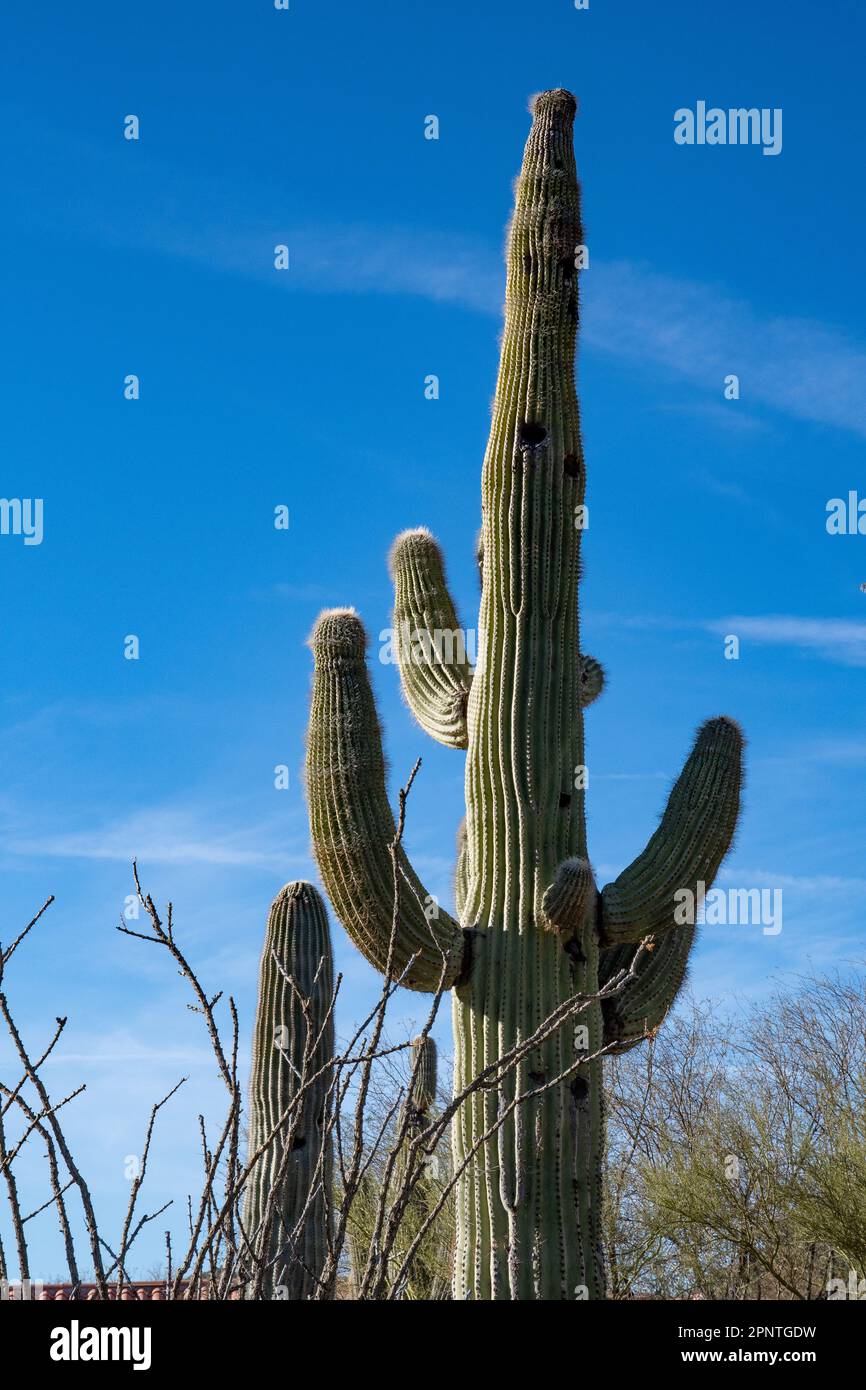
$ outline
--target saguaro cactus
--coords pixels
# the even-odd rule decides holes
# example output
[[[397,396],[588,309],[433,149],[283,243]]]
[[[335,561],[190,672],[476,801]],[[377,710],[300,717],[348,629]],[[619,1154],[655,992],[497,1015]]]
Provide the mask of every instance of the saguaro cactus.
[[[258,1002],[253,1039],[249,1113],[249,1157],[270,1139],[253,1171],[245,1195],[243,1222],[246,1236],[258,1260],[267,1262],[262,1294],[301,1301],[312,1296],[327,1255],[328,1193],[332,1174],[331,1144],[325,1138],[330,1072],[327,1065],[334,1055],[333,962],[327,914],[322,898],[310,883],[298,882],[287,884],[271,903],[260,966]],[[287,1115],[303,1081],[311,1081],[296,1109]]]
[[[453,1239],[453,1201],[448,1199],[438,1218],[423,1237],[409,1266],[402,1296],[408,1300],[441,1301],[450,1299],[449,1272]],[[412,1082],[406,1102],[408,1123],[406,1132],[407,1142],[429,1122],[436,1107],[438,1072],[436,1043],[432,1037],[421,1035],[412,1041]],[[448,1177],[442,1166],[442,1156],[438,1152],[426,1161],[414,1188],[401,1228],[393,1263],[399,1268],[407,1250],[439,1200]]]
[[[412,1079],[407,1102],[418,1119],[423,1120],[431,1106],[435,1104],[437,1092],[437,1050],[435,1040],[429,1035],[421,1034],[412,1041]]]
[[[557,89],[536,97],[508,242],[505,326],[492,423],[482,474],[482,591],[476,671],[469,671],[458,645],[446,653],[432,628],[456,621],[438,545],[425,529],[404,532],[391,550],[398,620],[431,640],[397,645],[405,696],[423,728],[446,745],[466,748],[466,820],[458,842],[457,921],[442,911],[431,920],[430,899],[401,850],[399,907],[393,965],[412,989],[452,988],[456,1086],[462,1090],[484,1066],[533,1033],[576,990],[593,996],[650,933],[656,949],[643,955],[637,978],[603,1010],[599,1002],[555,1033],[496,1090],[479,1090],[464,1104],[453,1128],[456,1168],[515,1097],[524,1097],[494,1139],[483,1142],[458,1182],[455,1298],[565,1300],[604,1296],[599,1210],[603,1136],[602,1063],[589,1060],[564,1083],[555,1080],[583,1055],[629,1047],[662,1020],[682,981],[693,929],[674,923],[674,891],[712,882],[733,837],[739,802],[743,738],[733,720],[718,717],[702,726],[657,831],[633,864],[599,893],[587,856],[583,792],[574,771],[585,764],[583,710],[600,692],[604,676],[598,663],[580,654],[578,611],[580,519],[587,484],[573,371],[578,311],[576,248],[582,245],[580,199],[571,136],[576,104],[570,93]],[[314,847],[324,882],[345,929],[371,962],[384,967],[394,910],[389,842],[394,834],[376,714],[365,664],[365,630],[353,609],[324,612],[312,633],[315,669],[308,757],[308,790]]]
[[[437,1047],[431,1036],[421,1035],[412,1040],[410,1084],[397,1121],[398,1133],[403,1135],[388,1191],[383,1192],[382,1185],[370,1170],[366,1173],[352,1202],[347,1233],[351,1282],[354,1297],[358,1297],[370,1252],[377,1214],[384,1197],[386,1209],[405,1185],[411,1178],[412,1186],[389,1257],[388,1283],[402,1267],[404,1258],[439,1199],[447,1177],[442,1173],[440,1154],[421,1161],[420,1171],[410,1159],[412,1142],[430,1121],[437,1097]],[[453,1235],[453,1203],[447,1199],[437,1221],[422,1235],[398,1292],[402,1299],[412,1301],[449,1300],[450,1249]]]

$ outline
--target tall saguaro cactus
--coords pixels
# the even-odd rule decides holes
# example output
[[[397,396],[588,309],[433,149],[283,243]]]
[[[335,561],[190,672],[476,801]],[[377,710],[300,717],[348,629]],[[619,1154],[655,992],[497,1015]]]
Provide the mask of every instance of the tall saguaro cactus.
[[[578,606],[580,524],[586,481],[574,368],[578,305],[575,249],[582,244],[580,200],[571,136],[576,104],[570,93],[557,89],[536,97],[508,242],[505,326],[492,423],[482,474],[481,600],[477,669],[472,673],[455,643],[447,653],[436,628],[457,625],[438,545],[423,528],[399,536],[390,557],[397,595],[396,621],[430,640],[398,645],[404,694],[423,728],[445,745],[466,749],[466,819],[458,843],[457,894],[459,921],[430,911],[431,900],[400,850],[400,890],[393,967],[412,989],[434,991],[441,980],[452,989],[456,1087],[462,1090],[487,1065],[534,1032],[575,991],[593,996],[650,933],[656,942],[625,991],[558,1029],[495,1090],[479,1088],[461,1108],[452,1135],[457,1170],[514,1099],[521,1097],[494,1138],[481,1142],[458,1182],[456,1298],[569,1300],[604,1296],[600,1217],[603,1116],[601,1062],[589,1059],[562,1083],[555,1080],[583,1056],[630,1047],[662,1020],[682,981],[694,929],[674,923],[674,891],[711,883],[732,840],[739,804],[743,739],[735,722],[721,717],[703,725],[656,831],[639,857],[600,892],[587,857],[583,791],[574,771],[585,764],[583,713],[604,684],[600,664],[580,653]],[[353,609],[324,612],[312,633],[315,669],[308,757],[308,790],[314,847],[325,885],[346,930],[370,961],[384,967],[394,907],[389,843],[394,834],[376,714],[365,663],[366,632]]]
[[[249,1158],[267,1144],[251,1175],[245,1194],[243,1225],[249,1245],[266,1266],[262,1293],[297,1301],[311,1298],[327,1257],[328,1192],[332,1171],[330,1141],[325,1138],[331,1060],[334,1056],[333,963],[327,914],[322,898],[310,883],[298,882],[287,884],[271,903],[260,966],[258,1002],[253,1039],[249,1117]],[[303,1098],[292,1106],[303,1082]]]

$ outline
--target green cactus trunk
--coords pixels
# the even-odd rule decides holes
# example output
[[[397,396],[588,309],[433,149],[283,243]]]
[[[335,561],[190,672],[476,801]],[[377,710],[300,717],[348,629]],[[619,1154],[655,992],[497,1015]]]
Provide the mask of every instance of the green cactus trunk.
[[[541,898],[563,859],[587,856],[582,795],[575,795],[575,769],[584,762],[579,672],[577,590],[581,530],[575,524],[586,484],[573,368],[578,287],[574,253],[582,241],[579,196],[571,135],[575,104],[569,93],[553,92],[536,99],[509,238],[505,333],[491,431],[482,477],[484,563],[478,666],[469,701],[466,784],[467,894],[462,920],[477,930],[472,976],[455,993],[453,1010],[458,1086],[530,1034],[570,995],[595,989],[598,951],[591,930],[581,930],[582,952],[567,954],[558,938],[542,927]],[[593,1062],[576,1082],[567,1082],[524,1104],[470,1166],[458,1189],[457,1298],[561,1299],[602,1294],[599,1203],[603,1129],[600,1065]],[[575,1061],[574,1029],[563,1028],[497,1093],[487,1093],[468,1104],[456,1133],[456,1163],[496,1121],[498,1107],[564,1072]],[[589,1052],[602,1045],[600,1007],[579,1019],[589,1030]]]
[[[259,1258],[268,1262],[262,1296],[305,1301],[313,1296],[328,1253],[327,1229],[332,1168],[331,1141],[324,1141],[334,1049],[332,950],[326,909],[319,893],[310,883],[298,882],[284,886],[271,905],[260,966],[258,1003],[253,1040],[249,1104],[249,1157],[274,1135],[251,1175],[245,1194],[243,1221],[246,1236]],[[312,1080],[298,1108],[279,1126],[299,1088],[302,1076]],[[274,1191],[277,1197],[269,1215],[267,1202]],[[309,1001],[307,1018],[299,996]]]
[[[452,1134],[458,1189],[455,1298],[575,1300],[605,1296],[600,1205],[604,1123],[600,1050],[614,1054],[637,1043],[661,1023],[682,982],[695,928],[675,920],[675,892],[711,884],[734,835],[739,802],[743,737],[733,721],[722,717],[703,725],[657,830],[633,864],[599,894],[586,854],[583,710],[601,693],[605,676],[598,662],[580,652],[577,591],[586,478],[574,373],[578,304],[576,254],[582,243],[579,194],[571,135],[576,102],[560,89],[536,97],[509,239],[506,316],[491,433],[482,473],[482,596],[475,673],[458,654],[451,662],[398,653],[404,694],[423,729],[448,747],[466,748],[466,819],[458,838],[457,921],[435,907],[400,849],[401,895],[392,965],[411,989],[452,987],[456,1089],[470,1086],[480,1071],[526,1040],[575,992],[590,995],[589,1007],[550,1036],[495,1088],[473,1093],[459,1111]],[[323,613],[311,637],[316,662],[307,770],[313,842],[325,885],[351,938],[380,969],[387,954],[394,905],[388,845],[395,828],[386,793],[378,724],[364,659],[365,631],[352,609]],[[438,546],[421,527],[398,536],[390,556],[396,594],[394,626],[428,634],[456,619]],[[600,1003],[597,992],[632,962],[637,945],[650,934],[656,939],[624,989]]]

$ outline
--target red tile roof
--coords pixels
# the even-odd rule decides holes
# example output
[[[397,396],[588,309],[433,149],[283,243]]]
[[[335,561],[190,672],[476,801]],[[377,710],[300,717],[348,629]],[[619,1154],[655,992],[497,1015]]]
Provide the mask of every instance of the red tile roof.
[[[19,1282],[9,1282],[0,1295],[6,1301],[74,1301],[99,1301],[98,1287],[92,1283],[80,1284],[77,1289],[71,1283],[61,1284],[42,1284],[34,1280],[28,1289]],[[118,1295],[118,1287],[115,1283],[108,1286],[108,1296],[110,1300],[130,1301],[167,1301],[167,1291],[165,1281],[126,1283]],[[208,1289],[205,1285],[199,1292],[199,1299],[208,1300]],[[239,1296],[238,1291],[234,1291],[228,1296],[236,1300]]]

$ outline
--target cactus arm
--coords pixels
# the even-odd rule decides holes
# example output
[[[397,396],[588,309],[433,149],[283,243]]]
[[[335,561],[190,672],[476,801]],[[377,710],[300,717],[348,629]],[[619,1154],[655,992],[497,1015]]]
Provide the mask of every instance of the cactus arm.
[[[259,971],[259,992],[253,1038],[249,1101],[249,1151],[252,1156],[275,1134],[253,1167],[244,1195],[244,1226],[248,1239],[265,1264],[263,1295],[271,1298],[279,1284],[290,1301],[310,1299],[316,1288],[328,1254],[329,1199],[324,1190],[331,1182],[332,1156],[329,1145],[323,1156],[324,1119],[332,1077],[326,1066],[334,1054],[333,967],[327,912],[318,891],[307,882],[288,883],[275,898],[270,909]],[[278,1127],[297,1090],[305,1061],[310,1084],[298,1112]],[[308,1001],[310,1037],[299,994]],[[309,1201],[314,1182],[319,1187]]]
[[[616,1053],[628,1050],[659,1028],[685,980],[689,954],[696,931],[692,924],[667,931],[652,949],[645,952],[638,963],[635,977],[622,989],[602,1001],[604,1047]],[[583,926],[594,915],[597,896],[592,869],[586,860],[574,858],[562,862],[542,901],[542,926],[556,932],[567,942],[578,943]],[[636,948],[629,943],[600,953],[598,983],[600,990],[620,972],[631,969]]]
[[[390,568],[395,587],[394,644],[404,695],[418,723],[435,740],[454,749],[467,747],[466,711],[473,670],[466,654],[466,643],[446,581],[442,553],[432,534],[423,528],[402,532],[395,541],[390,556]]]
[[[691,754],[673,789],[660,824],[644,850],[601,895],[600,928],[602,948],[637,942],[647,935],[668,932],[676,926],[677,894],[687,889],[697,896],[700,883],[709,888],[732,842],[738,816],[742,773],[743,736],[736,722],[724,717],[708,721],[700,728]]]
[[[689,956],[695,937],[695,927],[686,925],[667,932],[651,952],[644,953],[638,964],[635,977],[622,991],[603,1000],[603,1044],[613,1053],[622,1053],[637,1045],[661,1026],[685,981]],[[618,971],[630,969],[634,955],[634,946],[619,946],[601,954],[599,969],[599,986],[603,987]]]
[[[542,901],[542,921],[544,926],[557,932],[564,937],[574,936],[580,932],[587,918],[593,911],[597,895],[592,868],[584,858],[574,857],[563,862],[559,867],[553,881],[544,894]]]
[[[366,632],[353,610],[330,610],[319,616],[310,639],[315,661],[306,770],[307,791],[314,853],[331,903],[351,939],[371,964],[383,972],[387,970],[394,915],[393,864],[390,847],[395,838],[395,823],[387,798],[380,730],[365,660]],[[399,902],[391,963],[392,975],[410,989],[433,992],[441,985],[449,988],[461,973],[464,941],[459,925],[426,892],[398,844]]]

